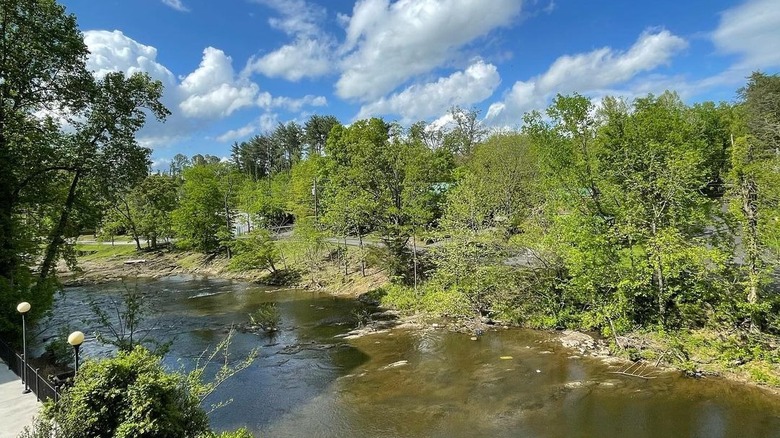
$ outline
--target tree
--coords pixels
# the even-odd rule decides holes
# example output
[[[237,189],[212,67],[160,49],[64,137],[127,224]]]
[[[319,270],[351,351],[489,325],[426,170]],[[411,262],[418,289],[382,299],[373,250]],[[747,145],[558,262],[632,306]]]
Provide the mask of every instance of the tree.
[[[130,195],[130,203],[135,213],[138,231],[146,240],[148,246],[152,249],[156,249],[160,238],[169,238],[173,236],[171,215],[177,206],[177,194],[179,187],[179,181],[175,178],[165,174],[154,174],[149,176],[134,187]]]
[[[244,238],[238,239],[232,242],[234,255],[231,259],[229,266],[231,269],[239,271],[268,269],[273,274],[276,270],[275,262],[279,261],[279,252],[268,230],[260,229],[254,231]]]
[[[447,210],[442,222],[449,231],[465,230],[476,232],[493,227],[499,227],[507,231],[517,228],[539,201],[536,162],[527,138],[519,134],[498,134],[490,137],[476,148],[472,156],[460,170],[456,185],[447,192]]]
[[[325,149],[328,138],[333,127],[340,125],[340,123],[336,117],[332,116],[313,115],[304,125],[304,143],[306,146],[305,151],[307,156],[321,155]]]
[[[759,303],[761,283],[767,278],[764,268],[772,258],[776,261],[780,245],[780,223],[777,218],[780,214],[780,132],[780,76],[753,73],[746,86],[739,90],[743,122],[735,127],[736,135],[731,150],[731,170],[729,174],[731,210],[739,223],[747,273],[746,288],[747,302],[754,305]]]
[[[99,79],[94,78],[85,66],[87,50],[74,18],[52,0],[19,1],[3,0],[0,27],[0,78],[0,231],[0,296],[4,304],[1,309],[11,308],[11,303],[26,299],[35,303],[33,317],[45,311],[50,303],[53,287],[51,274],[64,245],[64,236],[94,203],[82,198],[90,188],[100,187],[110,174],[115,181],[132,179],[139,168],[147,169],[149,151],[138,146],[134,139],[135,132],[143,125],[148,114],[163,119],[168,111],[158,102],[163,87],[140,73],[127,78],[122,73],[110,73]],[[17,318],[2,310],[0,314],[0,331],[7,331]],[[37,279],[30,278],[29,266],[40,260]]]
[[[219,250],[228,241],[232,238],[231,215],[235,201],[230,195],[227,182],[229,178],[236,178],[236,175],[231,175],[229,167],[226,163],[205,163],[194,165],[183,172],[183,184],[180,191],[180,197],[178,206],[172,213],[172,222],[174,231],[179,239],[177,244],[185,248],[189,248],[205,252],[211,252]]]
[[[190,159],[181,153],[177,153],[172,159],[169,168],[169,172],[171,176],[176,177],[180,177],[184,169],[191,165]]]
[[[443,137],[443,141],[444,147],[448,148],[454,155],[462,157],[467,157],[471,155],[475,146],[482,141],[486,131],[478,119],[479,115],[479,111],[475,109],[467,110],[456,106],[451,108],[449,112],[454,125],[452,129],[445,133]]]
[[[272,141],[277,149],[281,151],[281,161],[278,166],[279,170],[289,172],[293,165],[301,159],[303,150],[304,132],[303,128],[295,122],[290,122],[286,124],[279,123],[271,135]]]
[[[557,289],[563,292],[559,299],[570,307],[582,305],[589,310],[581,317],[586,326],[629,327],[631,322],[654,323],[667,326],[679,323],[682,309],[698,309],[728,282],[722,277],[726,259],[724,249],[704,232],[716,208],[706,189],[721,163],[711,157],[710,150],[721,145],[708,143],[718,136],[701,135],[707,130],[699,113],[687,107],[672,93],[635,99],[632,105],[613,99],[606,99],[599,112],[594,112],[590,103],[582,97],[558,97],[548,111],[550,123],[533,114],[527,129],[538,151],[545,192],[545,215],[532,215],[520,240],[530,246],[559,277]]]
[[[411,281],[408,262],[416,259],[416,254],[411,254],[407,245],[413,231],[430,223],[437,215],[436,195],[434,184],[449,181],[450,160],[448,151],[430,151],[418,138],[403,131],[399,126],[388,124],[378,118],[356,121],[349,127],[335,126],[326,145],[326,163],[324,171],[327,183],[323,198],[329,222],[335,232],[344,236],[353,235],[362,241],[362,236],[371,231],[378,231],[392,258],[389,262],[397,268],[395,274]]]

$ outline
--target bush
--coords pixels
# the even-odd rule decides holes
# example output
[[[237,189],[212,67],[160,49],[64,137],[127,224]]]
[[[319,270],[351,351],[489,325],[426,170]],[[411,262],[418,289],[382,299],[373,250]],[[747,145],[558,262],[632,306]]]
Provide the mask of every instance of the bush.
[[[24,431],[21,437],[65,437],[69,438],[116,437],[207,437],[216,436],[210,429],[207,415],[201,406],[197,388],[193,388],[191,382],[184,374],[165,370],[161,363],[161,358],[153,355],[145,348],[137,346],[130,352],[119,352],[115,358],[98,361],[88,361],[83,364],[73,385],[64,391],[58,403],[47,403],[32,428]],[[237,431],[233,436],[241,438],[249,436],[247,431]]]
[[[250,319],[252,326],[258,326],[268,331],[277,331],[281,318],[281,314],[275,303],[263,303],[257,310],[249,314]]]

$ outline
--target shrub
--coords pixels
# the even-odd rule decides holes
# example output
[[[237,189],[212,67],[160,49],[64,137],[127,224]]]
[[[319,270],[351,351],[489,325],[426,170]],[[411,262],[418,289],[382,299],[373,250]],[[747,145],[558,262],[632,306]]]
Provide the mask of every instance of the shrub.
[[[210,430],[207,414],[201,406],[202,387],[195,387],[187,375],[177,372],[169,372],[162,365],[160,357],[154,355],[142,346],[136,346],[132,351],[119,351],[116,357],[99,361],[88,361],[83,364],[72,386],[65,390],[57,404],[47,403],[31,429],[26,429],[20,436],[28,438],[59,437],[73,438],[112,437],[153,437],[164,438],[217,436]],[[223,437],[244,438],[251,435],[245,430],[240,430]]]

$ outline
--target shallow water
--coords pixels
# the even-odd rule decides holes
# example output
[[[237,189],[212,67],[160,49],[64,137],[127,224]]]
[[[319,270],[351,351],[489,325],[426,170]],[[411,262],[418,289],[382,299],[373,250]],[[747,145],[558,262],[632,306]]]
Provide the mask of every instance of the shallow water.
[[[247,369],[222,385],[208,402],[233,399],[232,403],[211,414],[212,423],[217,430],[246,426],[263,436],[296,437],[469,437],[473,436],[572,437],[780,437],[780,399],[758,389],[715,379],[687,379],[675,373],[660,373],[656,379],[647,380],[610,374],[618,369],[595,359],[581,358],[558,345],[549,334],[523,330],[489,331],[476,342],[464,335],[437,329],[393,331],[350,340],[336,337],[354,328],[362,304],[306,291],[267,288],[238,282],[188,277],[172,277],[159,280],[139,280],[139,289],[148,294],[147,302],[153,313],[146,325],[155,327],[152,337],[174,341],[165,361],[170,367],[187,366],[205,349],[221,341],[232,324],[247,323],[249,314],[265,302],[276,302],[281,314],[281,331],[274,337],[249,333],[237,333],[230,348],[235,357],[240,357],[259,347],[260,357]],[[107,285],[70,288],[56,301],[54,327],[69,322],[73,330],[94,331],[89,312],[84,303],[96,299],[108,310],[123,285]],[[86,356],[104,355],[108,350],[89,337],[84,349]]]

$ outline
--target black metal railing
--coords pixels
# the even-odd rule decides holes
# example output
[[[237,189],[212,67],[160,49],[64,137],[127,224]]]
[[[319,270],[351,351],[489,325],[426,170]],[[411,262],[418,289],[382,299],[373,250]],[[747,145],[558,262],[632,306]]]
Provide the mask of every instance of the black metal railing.
[[[29,363],[25,364],[21,355],[17,353],[6,343],[0,340],[0,357],[7,365],[9,369],[25,381],[24,371],[26,368],[26,372],[27,387],[35,393],[38,401],[54,400],[56,403],[59,399],[59,390],[50,382],[46,376],[41,376],[39,368],[33,368]]]

